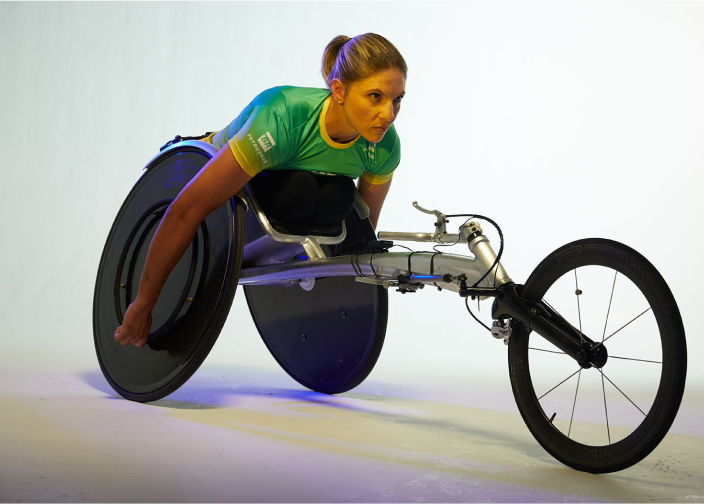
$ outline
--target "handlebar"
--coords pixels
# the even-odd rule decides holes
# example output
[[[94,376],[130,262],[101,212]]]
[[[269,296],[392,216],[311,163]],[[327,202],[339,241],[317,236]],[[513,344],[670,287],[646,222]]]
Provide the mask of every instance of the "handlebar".
[[[431,242],[453,244],[459,242],[460,238],[460,234],[448,234],[446,233],[439,236],[435,234],[425,233],[399,232],[390,232],[380,231],[378,234],[380,240],[402,241],[423,242]]]

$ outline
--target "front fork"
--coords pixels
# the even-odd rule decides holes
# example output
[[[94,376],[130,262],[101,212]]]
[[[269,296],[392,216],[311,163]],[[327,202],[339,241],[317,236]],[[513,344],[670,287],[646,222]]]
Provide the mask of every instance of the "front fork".
[[[528,332],[534,331],[578,362],[581,367],[587,369],[593,367],[602,369],[608,358],[608,353],[604,344],[594,342],[578,329],[573,326],[548,304],[542,300],[534,303],[524,300],[520,294],[523,286],[515,284],[506,284],[499,289],[492,307],[492,317],[501,324],[505,324],[507,317],[522,322]],[[508,328],[502,327],[504,331]]]
[[[572,325],[548,304],[543,301],[532,303],[521,298],[522,285],[514,284],[500,263],[497,263],[491,277],[499,287],[495,289],[461,287],[460,294],[464,296],[480,297],[488,295],[496,297],[492,307],[492,316],[495,321],[492,334],[508,343],[512,329],[507,323],[509,318],[522,322],[528,331],[534,331],[578,362],[582,368],[602,368],[608,358],[608,353],[603,343],[596,343]],[[478,261],[483,264],[486,271],[494,265],[496,255],[480,227],[472,221],[465,232],[470,250]]]
[[[534,331],[578,362],[582,368],[603,367],[609,355],[603,343],[596,343],[572,325],[544,301],[528,302],[521,297],[522,286],[515,284],[497,259],[497,255],[477,223],[469,222],[461,226],[459,235],[446,235],[444,225],[446,221],[444,215],[435,211],[438,216],[437,233],[431,237],[422,235],[414,235],[413,238],[428,241],[448,242],[461,240],[467,242],[472,253],[484,272],[488,272],[483,281],[469,288],[462,276],[458,277],[460,284],[459,294],[464,297],[481,298],[496,297],[492,308],[492,315],[495,321],[492,334],[508,343],[511,334],[510,319],[523,323],[528,331]],[[415,287],[422,286],[421,283],[440,280],[429,275],[410,275],[402,280],[411,283],[416,282]],[[405,233],[380,233],[380,237],[393,240],[407,238]],[[407,284],[401,291],[406,293],[410,288]],[[433,212],[420,209],[428,214]]]

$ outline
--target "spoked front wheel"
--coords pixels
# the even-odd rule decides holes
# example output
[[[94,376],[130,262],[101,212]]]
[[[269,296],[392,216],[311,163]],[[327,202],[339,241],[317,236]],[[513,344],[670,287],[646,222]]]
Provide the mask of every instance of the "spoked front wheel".
[[[585,368],[536,333],[527,331],[523,324],[517,324],[510,339],[509,354],[510,379],[519,411],[536,440],[556,459],[576,469],[594,473],[605,473],[625,469],[640,461],[656,447],[668,431],[677,413],[684,390],[687,360],[684,330],[680,314],[671,291],[655,267],[636,251],[620,243],[602,239],[587,239],[565,245],[551,254],[535,269],[522,290],[522,297],[532,302],[543,301],[565,318],[579,333],[606,347],[608,356],[605,364]]]

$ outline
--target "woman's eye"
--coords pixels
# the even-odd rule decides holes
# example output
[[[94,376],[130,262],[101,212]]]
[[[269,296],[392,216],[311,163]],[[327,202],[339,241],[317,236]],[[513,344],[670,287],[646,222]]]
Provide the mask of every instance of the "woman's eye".
[[[371,93],[370,96],[375,99],[378,99],[382,96],[378,93]]]

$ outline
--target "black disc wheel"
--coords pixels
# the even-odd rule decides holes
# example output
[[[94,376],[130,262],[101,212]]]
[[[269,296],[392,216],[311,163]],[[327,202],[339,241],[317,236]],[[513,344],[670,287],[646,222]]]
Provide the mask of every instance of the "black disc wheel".
[[[261,337],[274,358],[289,375],[302,385],[317,392],[335,394],[349,391],[363,382],[376,364],[384,342],[388,313],[388,293],[383,287],[356,282],[354,277],[330,277],[316,279],[312,289],[307,291],[298,286],[244,286],[249,308]],[[376,239],[368,219],[360,220],[354,211],[346,220],[347,238],[342,244],[324,248],[328,256],[347,255],[366,248],[367,241]]]
[[[154,401],[171,393],[185,383],[204,361],[222,329],[235,294],[241,265],[244,235],[243,207],[239,198],[234,198],[212,213],[201,223],[192,242],[168,278],[152,312],[153,323],[147,345],[141,348],[131,345],[123,347],[114,340],[114,332],[122,323],[126,309],[136,296],[147,253],[153,236],[168,206],[185,186],[212,157],[209,153],[195,146],[174,146],[154,159],[126,198],[110,230],[100,262],[94,295],[93,317],[94,341],[98,359],[102,372],[114,390],[127,399],[141,402]]]
[[[556,459],[575,469],[595,473],[605,473],[625,469],[640,461],[652,451],[664,437],[676,416],[684,390],[687,360],[684,330],[678,307],[668,286],[653,265],[635,250],[617,242],[601,239],[586,239],[563,246],[544,259],[528,279],[522,291],[522,297],[533,302],[543,300],[569,322],[582,337],[586,336],[605,349],[583,367],[535,332],[528,332],[521,323],[514,328],[509,347],[509,370],[514,395],[520,412],[533,436]]]

